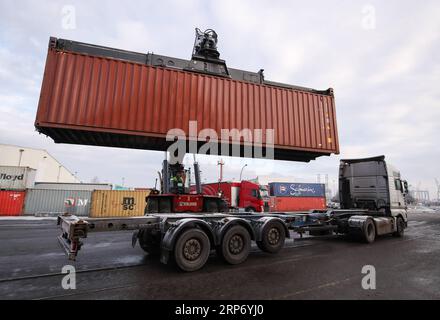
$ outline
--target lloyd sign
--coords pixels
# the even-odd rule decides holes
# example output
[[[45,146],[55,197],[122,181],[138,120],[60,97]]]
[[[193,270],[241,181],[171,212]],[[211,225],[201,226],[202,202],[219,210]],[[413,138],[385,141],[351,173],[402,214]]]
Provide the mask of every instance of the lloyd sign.
[[[24,174],[18,175],[9,175],[6,173],[0,173],[0,180],[7,180],[11,181],[22,180],[24,179]]]
[[[1,166],[0,167],[0,189],[18,190],[22,190],[33,187],[35,178],[36,170],[26,167]]]

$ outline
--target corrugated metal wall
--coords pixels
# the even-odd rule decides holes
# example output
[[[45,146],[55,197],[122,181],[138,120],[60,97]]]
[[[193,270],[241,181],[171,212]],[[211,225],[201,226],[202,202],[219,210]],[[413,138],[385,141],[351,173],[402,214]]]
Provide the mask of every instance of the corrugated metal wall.
[[[59,51],[49,49],[36,122],[36,127],[42,132],[51,136],[55,141],[96,145],[121,146],[136,148],[160,148],[166,134],[171,128],[181,128],[189,135],[189,120],[198,121],[198,130],[205,128],[213,128],[219,135],[222,129],[274,129],[275,148],[287,151],[292,157],[302,152],[305,158],[312,157],[304,152],[312,152],[318,155],[324,154],[339,153],[334,97],[330,95],[250,83],[171,69],[156,67],[112,59]],[[152,140],[148,143],[138,136],[148,137]],[[107,135],[93,135],[89,132],[102,132]],[[232,143],[241,143],[238,136]],[[263,142],[267,141],[264,134]],[[128,138],[124,134],[133,136]]]
[[[68,213],[80,216],[88,216],[90,209],[92,191],[55,190],[35,189],[29,189],[26,196],[24,212],[25,215],[46,214],[55,215],[64,213]]]
[[[13,190],[22,190],[33,187],[35,180],[36,170],[28,167],[14,166],[0,166],[0,189]]]
[[[25,197],[25,191],[4,190],[0,190],[0,216],[18,216],[22,214]]]
[[[281,212],[302,211],[306,211],[314,209],[326,209],[326,201],[325,197],[271,197],[270,202],[270,212]]]
[[[122,217],[141,216],[145,215],[146,199],[151,191],[124,191],[114,190],[108,191],[98,190],[93,192],[91,209],[90,214],[91,217]]]

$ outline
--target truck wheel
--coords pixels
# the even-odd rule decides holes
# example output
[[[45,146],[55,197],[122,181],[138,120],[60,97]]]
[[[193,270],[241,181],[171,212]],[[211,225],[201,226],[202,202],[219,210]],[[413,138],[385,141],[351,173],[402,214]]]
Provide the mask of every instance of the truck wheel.
[[[245,209],[245,213],[246,212],[252,213],[257,211],[252,207],[249,207]]]
[[[221,245],[219,249],[221,255],[226,262],[233,265],[242,263],[246,260],[250,252],[251,246],[251,238],[249,232],[244,227],[239,225],[235,225],[228,229],[224,235]]]
[[[159,199],[149,198],[147,203],[146,210],[147,213],[158,213],[159,209],[159,205],[158,200]]]
[[[363,230],[363,240],[367,243],[372,243],[375,241],[376,233],[376,229],[373,220],[369,219],[367,219]]]
[[[257,245],[262,251],[270,253],[277,253],[283,248],[285,240],[285,235],[286,237],[284,226],[280,222],[276,221],[272,221],[267,224],[264,228],[261,241],[257,241]]]
[[[213,201],[209,200],[206,203],[206,212],[212,213],[219,212],[219,209],[217,203]]]
[[[396,237],[403,237],[404,233],[404,231],[405,227],[404,222],[402,217],[398,217],[396,223],[397,231],[393,233],[393,236]]]
[[[189,272],[198,270],[204,266],[209,256],[210,252],[210,242],[208,237],[205,232],[201,230],[196,228],[192,228],[185,231],[178,237],[174,250],[174,255],[175,261],[179,268],[183,270]]]
[[[165,198],[164,199],[160,199],[159,204],[159,212],[162,213],[171,213],[171,199]]]
[[[152,234],[151,231],[147,230],[140,230],[138,235],[139,243],[140,247],[146,252],[150,255],[159,255],[160,251],[160,239],[159,239]]]

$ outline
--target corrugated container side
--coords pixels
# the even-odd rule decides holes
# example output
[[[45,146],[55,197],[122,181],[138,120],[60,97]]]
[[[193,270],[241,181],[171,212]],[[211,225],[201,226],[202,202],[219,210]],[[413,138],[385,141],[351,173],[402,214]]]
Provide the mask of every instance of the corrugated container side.
[[[306,211],[314,209],[326,209],[326,197],[271,197],[270,202],[270,212],[281,212],[302,211]]]
[[[32,188],[34,185],[36,173],[35,169],[27,167],[15,166],[0,166],[0,189],[11,190],[24,190],[28,188]]]
[[[102,218],[105,217],[122,217],[143,216],[145,213],[146,199],[150,193],[150,190],[142,191],[137,191],[113,190],[109,191],[99,190],[93,191],[90,217]]]
[[[34,188],[35,189],[40,189],[63,190],[80,190],[78,191],[84,190],[88,191],[99,190],[111,190],[113,185],[109,184],[103,184],[81,183],[60,183],[40,182],[36,182]]]
[[[263,131],[262,142],[266,143],[266,129],[274,129],[275,158],[307,161],[320,156],[339,152],[334,99],[331,95],[245,82],[212,76],[118,60],[57,50],[49,48],[35,125],[39,131],[50,136],[58,143],[71,143],[145,149],[164,150],[172,143],[165,140],[167,132],[177,127],[189,136],[189,121],[197,121],[197,133],[204,128],[212,128],[220,135],[222,129],[259,129]],[[242,136],[238,135],[231,139],[232,144],[242,144]],[[190,137],[205,142],[205,137]],[[217,140],[211,135],[211,143]]]
[[[25,215],[34,215],[39,214],[46,215],[55,215],[64,213],[68,213],[80,216],[88,216],[90,209],[92,192],[83,190],[63,190],[29,189],[26,196],[24,212]]]
[[[22,214],[25,197],[25,191],[5,190],[0,190],[0,216],[18,216]]]
[[[325,184],[311,183],[280,183],[276,182],[274,183],[270,183],[269,186],[270,195],[278,197],[325,197]]]

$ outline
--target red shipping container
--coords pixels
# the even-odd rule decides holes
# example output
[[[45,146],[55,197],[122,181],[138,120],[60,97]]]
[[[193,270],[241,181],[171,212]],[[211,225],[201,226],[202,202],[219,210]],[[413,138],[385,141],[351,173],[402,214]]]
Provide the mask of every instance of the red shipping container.
[[[306,211],[314,209],[326,209],[326,199],[323,197],[270,197],[270,212],[279,212],[302,211]]]
[[[275,159],[309,161],[317,157],[339,152],[334,96],[332,90],[325,93],[253,83],[200,74],[172,68],[157,67],[136,62],[89,54],[82,54],[50,46],[48,53],[35,125],[38,131],[52,137],[56,143],[67,143],[158,150],[165,151],[172,142],[165,140],[169,129],[178,128],[184,132],[186,140],[206,141],[206,137],[194,137],[189,128],[189,121],[197,121],[197,134],[201,129],[212,128],[219,136],[222,129],[238,129],[263,130],[262,142],[266,143],[266,129],[274,129]],[[241,145],[245,144],[239,136],[232,139],[231,143]],[[88,45],[98,52],[103,51],[103,47]],[[211,142],[220,142],[215,138],[211,137]]]
[[[21,215],[23,208],[25,197],[25,191],[8,191],[2,190],[0,193],[0,216],[17,216]]]

